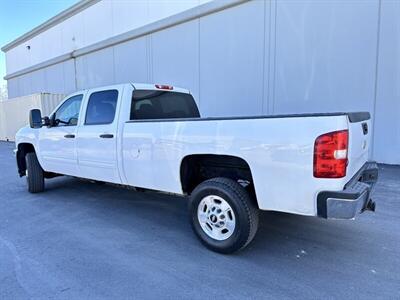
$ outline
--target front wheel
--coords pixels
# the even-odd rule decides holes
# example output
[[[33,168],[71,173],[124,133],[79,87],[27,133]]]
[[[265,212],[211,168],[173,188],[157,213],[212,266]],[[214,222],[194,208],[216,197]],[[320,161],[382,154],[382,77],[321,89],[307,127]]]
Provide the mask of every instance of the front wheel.
[[[26,180],[27,178],[28,191],[31,193],[36,193],[43,192],[44,190],[44,172],[40,165],[36,155],[34,152],[31,152],[26,154]]]
[[[226,178],[215,178],[205,181],[197,186],[190,197],[189,207],[192,226],[196,234],[205,246],[214,251],[227,254],[237,251],[245,247],[253,240],[258,228],[258,209],[246,190],[236,181]]]

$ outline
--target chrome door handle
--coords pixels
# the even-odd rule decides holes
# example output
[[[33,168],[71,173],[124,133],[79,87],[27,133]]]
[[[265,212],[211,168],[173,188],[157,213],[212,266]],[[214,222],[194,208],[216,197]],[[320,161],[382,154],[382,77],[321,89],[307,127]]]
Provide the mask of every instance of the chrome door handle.
[[[99,137],[102,138],[112,138],[115,136],[112,134],[100,134]]]
[[[66,138],[75,138],[75,135],[73,134],[67,134],[63,136]]]

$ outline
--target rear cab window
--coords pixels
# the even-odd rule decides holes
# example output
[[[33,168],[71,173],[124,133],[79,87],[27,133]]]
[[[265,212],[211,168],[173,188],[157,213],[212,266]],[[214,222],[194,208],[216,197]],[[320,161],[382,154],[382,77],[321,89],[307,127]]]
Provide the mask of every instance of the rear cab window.
[[[193,118],[199,118],[200,116],[197,106],[192,96],[192,95],[186,93],[166,91],[152,90],[134,90],[132,97],[130,120],[159,119]]]

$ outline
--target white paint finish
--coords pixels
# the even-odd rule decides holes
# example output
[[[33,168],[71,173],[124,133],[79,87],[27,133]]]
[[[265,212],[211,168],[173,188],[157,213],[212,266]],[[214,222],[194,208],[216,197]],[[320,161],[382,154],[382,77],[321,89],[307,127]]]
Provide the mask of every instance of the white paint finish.
[[[212,0],[199,0],[199,3],[200,5],[210,2],[214,1]]]
[[[106,49],[95,52],[89,55],[81,56],[76,59],[76,67],[77,81],[78,89],[91,88],[99,86],[102,86],[114,83],[114,69],[113,52],[113,48],[106,48]]]
[[[204,17],[200,19],[200,94],[201,110],[205,116],[215,116],[228,115],[232,116],[243,115],[257,115],[261,114],[263,95],[262,91],[263,81],[264,30],[264,1],[252,1],[236,7]]]
[[[75,176],[79,176],[80,171],[78,168],[77,145],[77,139],[73,138],[66,138],[65,135],[76,135],[78,127],[76,126],[58,126],[50,127],[44,126],[38,130],[38,139],[36,142],[37,147],[36,153],[43,169],[59,173]],[[85,92],[77,92],[66,97],[58,107],[54,111],[56,112],[59,107],[66,101],[72,97],[79,95],[85,95]],[[82,106],[81,104],[80,114],[82,113]]]
[[[64,83],[63,68],[63,64],[56,64],[45,69],[45,91],[56,93],[64,93]]]
[[[82,13],[73,16],[67,19],[63,23],[59,24],[62,26],[62,44],[63,52],[59,54],[63,54],[69,51],[75,50],[85,46],[86,45],[85,40],[84,18],[82,17]]]
[[[152,81],[159,83],[169,84],[175,86],[182,86],[190,90],[196,100],[199,96],[199,20],[188,22],[163,31],[156,33],[151,36],[152,56],[152,72],[153,76]]]
[[[89,45],[113,36],[113,27],[112,8],[111,1],[105,1],[103,0],[93,5],[79,14],[83,20],[84,34],[84,42],[85,46]]]
[[[111,37],[146,25],[210,1],[198,0],[137,0],[133,1],[107,0],[102,0],[41,33],[27,41],[7,51],[7,73],[10,74],[23,69],[83,47],[88,46]],[[25,49],[27,45],[31,46],[30,50]]]
[[[255,186],[259,207],[265,210],[274,210],[307,215],[316,215],[316,196],[320,190],[341,190],[366,159],[367,150],[359,149],[356,145],[363,135],[359,123],[349,126],[347,116],[298,117],[250,119],[202,120],[197,121],[137,122],[127,123],[133,88],[131,84],[126,84],[91,90],[87,94],[101,90],[118,89],[120,93],[117,108],[117,116],[111,125],[84,125],[85,107],[88,101],[86,97],[83,103],[78,124],[73,132],[77,134],[75,151],[71,148],[73,143],[61,139],[64,128],[54,128],[56,132],[51,132],[45,127],[38,129],[22,128],[17,135],[17,145],[22,142],[29,142],[37,146],[38,159],[45,170],[73,175],[77,174],[82,177],[176,193],[181,193],[180,166],[184,156],[195,154],[212,154],[231,155],[244,159],[250,167]],[[351,140],[350,161],[346,177],[339,179],[318,179],[313,177],[313,160],[314,140],[323,133],[349,128]],[[115,139],[99,139],[98,135],[104,133],[115,133]],[[363,161],[357,160],[361,156]],[[64,151],[65,146],[69,151]]]
[[[46,92],[46,83],[45,85],[46,80],[45,73],[45,69],[41,69],[31,73],[26,74],[29,75],[31,78],[31,93],[35,93]]]
[[[11,73],[22,69],[27,67],[31,65],[29,59],[30,56],[25,43],[18,46],[6,52],[7,72],[7,73]]]
[[[371,131],[372,124],[371,120],[361,122],[348,124],[349,130],[349,141],[348,159],[347,172],[350,174],[354,174],[364,165],[365,161],[368,161],[371,156],[370,153],[372,146],[371,141],[372,143],[372,129]],[[364,134],[362,126],[362,123],[367,123],[368,129],[368,133]]]
[[[31,45],[31,49],[29,51],[31,54],[31,65],[37,64],[62,54],[66,53],[65,49],[62,48],[63,44],[62,25],[60,24],[54,27],[53,27],[39,35],[36,39],[40,40],[40,45]]]
[[[149,22],[153,22],[164,18],[178,13],[196,6],[200,4],[198,0],[170,0],[166,1],[162,0],[148,0],[148,4]]]
[[[126,177],[130,185],[177,193],[181,193],[180,172],[180,162],[186,156],[192,154],[220,154],[236,156],[242,158],[249,164],[255,184],[258,202],[261,209],[283,211],[300,214],[315,215],[315,202],[317,191],[325,189],[330,190],[340,190],[348,178],[337,180],[321,180],[313,178],[313,146],[316,137],[325,132],[346,128],[347,124],[345,116],[324,118],[253,119],[243,120],[168,122],[151,123],[147,122],[125,124],[123,142],[124,164],[129,166],[125,171]],[[294,127],[300,129],[295,135]],[[137,169],[143,170],[138,174]],[[265,131],[270,134],[264,136]]]
[[[17,78],[14,78],[7,80],[8,98],[11,99],[15,98],[21,95],[19,87],[19,77],[15,77]]]
[[[47,170],[51,170],[58,173],[62,172],[64,174],[74,176],[78,176],[78,170],[76,148],[76,139],[65,138],[65,135],[74,134],[75,136],[77,130],[76,126],[58,126],[56,127],[43,127],[39,129],[38,146],[38,150],[36,153],[40,155],[40,161],[43,168]]]
[[[30,74],[26,74],[24,75],[19,77],[19,88],[22,92],[23,95],[27,95],[31,94],[32,87],[31,82],[31,76]]]
[[[90,90],[87,94],[87,96],[83,103],[83,107],[79,120],[77,134],[77,150],[79,169],[79,174],[85,174],[86,178],[115,183],[122,183],[119,175],[117,151],[117,132],[119,120],[118,115],[121,105],[121,100],[123,92],[123,85],[99,88]],[[92,93],[105,90],[114,90],[114,89],[118,90],[118,98],[114,120],[111,124],[91,125],[85,125],[85,118],[87,111],[88,102]],[[100,134],[113,134],[114,138],[100,138]]]
[[[64,80],[63,82],[64,84],[63,93],[67,94],[76,91],[77,87],[76,88],[75,75],[75,63],[73,59],[63,62],[63,76]]]
[[[400,84],[400,17],[400,2],[384,0],[382,1],[379,55],[378,66],[376,107],[375,118],[374,151],[374,158],[381,162],[395,164],[400,164]]]
[[[358,111],[363,110],[372,111],[373,107],[377,34],[378,1],[343,1],[339,3],[335,1],[319,1],[304,0],[300,1],[277,1],[277,25],[276,72],[274,108],[274,113],[337,111]]]
[[[54,65],[29,73],[25,74],[14,79],[8,80],[10,93],[9,98],[14,98],[23,95],[28,95],[36,93],[43,93],[43,92],[64,94],[72,92],[76,90],[75,85],[75,75],[74,62],[72,59],[62,63]],[[18,90],[18,94],[14,93]],[[18,86],[13,86],[14,84]]]
[[[126,82],[144,82],[148,81],[149,77],[148,66],[148,50],[147,41],[148,37],[145,37],[137,39],[121,44],[117,45],[113,47],[114,51],[115,82],[119,83]]]
[[[131,29],[140,27],[145,25],[149,23],[149,19],[148,0],[136,0],[134,1],[112,1],[112,17],[114,21],[113,24],[113,34],[115,35],[123,33],[128,31]]]

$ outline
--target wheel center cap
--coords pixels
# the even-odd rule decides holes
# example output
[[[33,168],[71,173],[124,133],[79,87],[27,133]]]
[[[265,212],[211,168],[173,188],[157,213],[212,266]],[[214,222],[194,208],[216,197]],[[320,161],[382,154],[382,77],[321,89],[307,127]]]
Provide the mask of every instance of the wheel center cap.
[[[210,220],[214,223],[218,222],[217,221],[217,219],[216,215],[212,214],[210,217]]]

